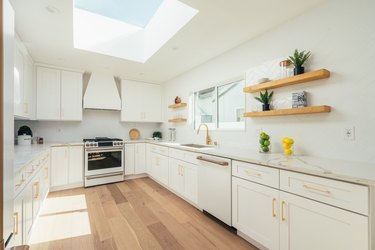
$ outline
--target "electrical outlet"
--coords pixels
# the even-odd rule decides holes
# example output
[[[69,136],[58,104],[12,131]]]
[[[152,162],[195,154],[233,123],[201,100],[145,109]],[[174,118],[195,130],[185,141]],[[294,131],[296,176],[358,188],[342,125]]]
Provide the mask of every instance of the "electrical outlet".
[[[354,126],[352,127],[345,127],[343,133],[344,139],[347,140],[355,140],[355,128]]]

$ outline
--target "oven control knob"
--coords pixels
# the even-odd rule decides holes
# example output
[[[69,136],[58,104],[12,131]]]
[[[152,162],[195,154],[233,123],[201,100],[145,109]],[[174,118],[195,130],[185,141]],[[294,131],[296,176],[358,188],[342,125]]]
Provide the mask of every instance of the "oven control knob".
[[[123,146],[123,141],[120,141],[119,144],[121,146]]]
[[[90,147],[90,142],[86,142],[85,145],[85,147]]]

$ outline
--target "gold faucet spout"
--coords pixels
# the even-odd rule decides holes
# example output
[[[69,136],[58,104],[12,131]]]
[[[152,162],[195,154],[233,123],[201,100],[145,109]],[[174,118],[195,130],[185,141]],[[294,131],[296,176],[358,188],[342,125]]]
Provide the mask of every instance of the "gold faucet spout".
[[[201,128],[203,125],[206,129],[206,145],[210,145],[211,143],[211,139],[208,133],[209,132],[209,128],[208,128],[207,124],[203,123],[201,123],[198,128],[197,133],[198,135],[199,133]]]

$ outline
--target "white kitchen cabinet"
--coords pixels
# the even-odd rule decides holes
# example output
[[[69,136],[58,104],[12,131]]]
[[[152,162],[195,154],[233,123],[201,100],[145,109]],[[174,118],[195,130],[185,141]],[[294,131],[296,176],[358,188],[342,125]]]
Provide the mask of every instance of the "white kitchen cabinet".
[[[40,186],[41,192],[41,200],[44,200],[46,197],[48,193],[49,189],[49,172],[50,166],[49,168],[50,163],[50,159],[48,157],[44,162],[40,171],[41,188]]]
[[[78,121],[82,120],[82,74],[77,72],[64,71],[62,70],[43,67],[37,67],[37,120],[61,120]]]
[[[144,143],[136,143],[135,146],[135,174],[141,174],[146,173],[146,144]]]
[[[82,186],[83,182],[83,168],[84,164],[83,159],[83,146],[57,146],[51,148],[51,187],[55,190],[68,188],[72,185],[77,186]]]
[[[168,185],[169,172],[168,163],[168,157],[160,154],[156,153],[153,152],[151,155],[151,176],[155,178],[157,180],[166,185]]]
[[[84,168],[83,170],[84,162],[84,157],[83,146],[70,146],[69,149],[68,156],[69,160],[68,169],[68,184],[78,183],[83,182],[83,176]]]
[[[121,121],[142,122],[161,122],[161,89],[160,85],[141,82],[132,81],[128,80],[122,80],[121,85],[122,106],[121,117]]]
[[[31,235],[31,231],[33,223],[33,187],[32,185],[28,185],[23,192],[24,209],[23,218],[24,227],[23,236],[24,243],[29,241]]]
[[[135,173],[135,145],[133,144],[125,144],[125,175],[130,175]]]
[[[34,119],[35,119],[35,86],[36,88],[34,77],[34,63],[30,56],[26,55],[24,58],[24,90],[23,103],[24,101],[23,108],[23,116],[27,118]]]
[[[14,70],[14,112],[15,116],[18,116],[23,117],[24,113],[24,59],[21,51],[15,46]]]
[[[14,244],[12,244],[16,246],[18,245],[22,245],[23,243],[23,196],[21,195],[14,199],[14,223],[13,236]]]
[[[232,222],[234,227],[241,232],[245,234],[265,247],[272,250],[279,248],[279,220],[280,216],[279,209],[279,190],[268,187],[235,177],[232,177]]]
[[[40,173],[42,173],[43,172],[39,172],[39,174],[35,176],[32,181],[32,202],[33,218],[33,222],[36,219],[40,208],[42,196],[41,198],[41,177]]]
[[[140,174],[142,174],[146,173],[146,144],[144,143],[134,143],[130,144],[125,144],[125,175]]]
[[[82,84],[82,75],[81,73],[65,71],[61,71],[61,120],[78,121],[82,120],[82,91],[83,93]]]
[[[368,229],[368,217],[354,213],[338,208],[321,203],[284,192],[280,192],[280,250],[314,250],[318,249],[323,250],[330,250],[334,249],[347,250],[369,250]]]
[[[68,175],[69,161],[68,157],[69,147],[52,147],[51,150],[51,184],[50,182],[51,187],[67,185],[68,183]]]
[[[174,158],[169,158],[169,187],[173,189],[176,192],[180,194],[192,202],[196,204],[198,203],[198,175],[197,166]]]

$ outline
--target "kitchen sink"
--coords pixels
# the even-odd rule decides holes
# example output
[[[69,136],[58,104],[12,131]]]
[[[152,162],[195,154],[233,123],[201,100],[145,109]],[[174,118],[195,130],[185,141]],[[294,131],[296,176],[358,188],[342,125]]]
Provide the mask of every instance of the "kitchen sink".
[[[182,144],[179,146],[182,146],[194,148],[200,149],[209,148],[213,148],[213,146],[209,145],[193,144]]]

